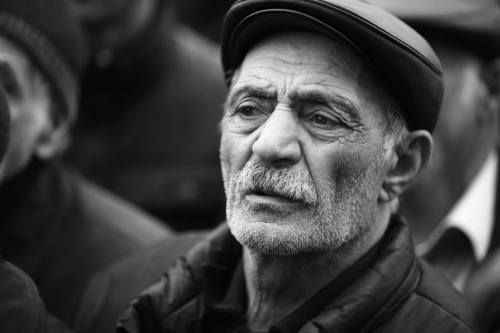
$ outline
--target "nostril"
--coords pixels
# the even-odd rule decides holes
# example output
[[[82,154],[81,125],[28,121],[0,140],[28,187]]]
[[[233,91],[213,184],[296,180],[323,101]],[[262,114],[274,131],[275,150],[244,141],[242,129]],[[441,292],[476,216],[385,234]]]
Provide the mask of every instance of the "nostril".
[[[283,168],[288,167],[297,163],[298,162],[298,158],[283,158],[275,160],[272,162],[272,166],[276,168]]]

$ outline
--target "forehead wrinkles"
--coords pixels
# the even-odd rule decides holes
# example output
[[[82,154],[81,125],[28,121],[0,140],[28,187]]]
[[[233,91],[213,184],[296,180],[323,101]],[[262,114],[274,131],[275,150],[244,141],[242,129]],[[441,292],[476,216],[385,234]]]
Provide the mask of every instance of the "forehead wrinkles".
[[[260,48],[251,52],[244,61],[242,68],[250,71],[271,70],[281,73],[307,72],[315,70],[323,74],[331,74],[339,76],[353,77],[357,77],[362,70],[364,66],[363,62],[358,58],[348,57],[332,48],[331,52],[319,49],[311,49],[304,47],[291,49],[287,49],[282,47],[271,47]]]
[[[272,38],[262,43],[249,52],[241,67],[241,76],[239,82],[256,80],[261,81],[267,81],[271,84],[280,84],[280,95],[289,89],[294,85],[313,84],[349,89],[355,89],[360,85],[360,81],[366,77],[365,65],[358,55],[342,44],[316,35],[311,35],[315,43],[300,36],[292,38]]]

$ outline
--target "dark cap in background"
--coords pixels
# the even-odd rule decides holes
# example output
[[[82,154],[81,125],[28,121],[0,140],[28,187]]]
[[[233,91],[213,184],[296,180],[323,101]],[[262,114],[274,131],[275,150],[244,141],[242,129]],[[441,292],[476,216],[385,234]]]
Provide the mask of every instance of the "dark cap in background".
[[[398,103],[410,129],[426,129],[432,132],[438,116],[443,94],[443,86],[441,66],[437,57],[428,43],[415,31],[393,15],[367,2],[359,0],[238,0],[227,13],[224,24],[221,43],[222,61],[227,81],[229,81],[235,69],[239,67],[246,54],[255,44],[269,36],[278,32],[299,30],[316,32],[327,36],[339,34],[351,41],[364,55],[370,62]]]
[[[85,67],[87,56],[87,50],[83,35],[77,22],[70,11],[68,0],[0,0],[0,35],[8,39],[22,49],[32,60],[46,77],[52,89],[59,96],[58,101],[61,106],[63,115],[72,119],[76,113],[76,103],[78,95],[78,88],[79,76]]]

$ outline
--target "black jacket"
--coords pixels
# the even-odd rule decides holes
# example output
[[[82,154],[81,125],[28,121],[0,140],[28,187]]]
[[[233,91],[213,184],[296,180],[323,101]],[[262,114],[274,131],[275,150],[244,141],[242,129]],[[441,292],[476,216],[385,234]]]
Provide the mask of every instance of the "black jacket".
[[[408,227],[400,219],[394,218],[385,235],[370,266],[327,306],[303,324],[299,333],[350,332],[473,332],[467,307],[460,295],[428,266],[415,256]],[[210,290],[204,288],[202,283],[203,267],[209,265],[233,267],[239,259],[241,251],[231,244],[236,243],[226,228],[219,230],[207,240],[199,244],[182,259],[172,266],[160,282],[147,290],[131,303],[119,321],[118,332],[138,333],[177,332],[208,332],[202,325],[204,307],[203,303]]]
[[[163,238],[170,233],[161,223],[140,212],[135,208],[90,183],[57,162],[45,163],[34,161],[23,173],[0,187],[0,195],[3,205],[0,215],[0,252],[6,259],[23,270],[33,279],[48,310],[71,327],[84,288],[93,275],[113,262]]]

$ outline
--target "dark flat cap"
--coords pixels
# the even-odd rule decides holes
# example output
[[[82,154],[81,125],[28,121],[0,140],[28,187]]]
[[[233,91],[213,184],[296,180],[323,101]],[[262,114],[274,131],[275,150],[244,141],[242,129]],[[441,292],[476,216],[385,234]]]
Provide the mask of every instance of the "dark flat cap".
[[[482,55],[489,57],[498,57],[500,53],[500,0],[494,0],[382,0],[370,0],[374,4],[387,10],[406,22],[424,35],[440,33],[447,39],[473,49]]]
[[[406,24],[391,14],[363,0],[237,0],[225,16],[221,43],[222,61],[228,83],[235,69],[239,67],[247,52],[257,43],[272,34],[285,31],[307,31],[316,32],[327,36],[341,34],[353,43],[370,61],[372,67],[398,102],[410,129],[426,129],[432,132],[438,116],[443,94],[443,85],[441,65],[436,55],[426,40]]]

